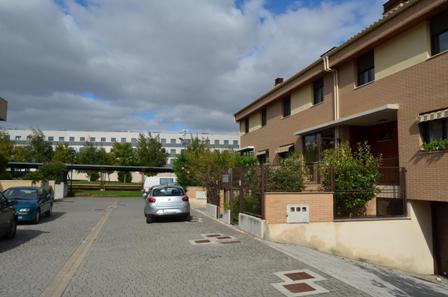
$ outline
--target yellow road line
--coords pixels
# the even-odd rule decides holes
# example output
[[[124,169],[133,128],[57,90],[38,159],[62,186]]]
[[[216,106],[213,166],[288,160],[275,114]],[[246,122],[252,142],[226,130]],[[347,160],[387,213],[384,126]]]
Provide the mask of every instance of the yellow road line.
[[[80,245],[66,262],[59,272],[51,279],[48,285],[40,296],[41,297],[58,297],[62,296],[65,290],[70,283],[73,277],[87,256],[89,251],[97,237],[109,218],[114,208],[116,208],[118,202],[116,202],[109,206],[96,225],[92,229],[87,236]]]

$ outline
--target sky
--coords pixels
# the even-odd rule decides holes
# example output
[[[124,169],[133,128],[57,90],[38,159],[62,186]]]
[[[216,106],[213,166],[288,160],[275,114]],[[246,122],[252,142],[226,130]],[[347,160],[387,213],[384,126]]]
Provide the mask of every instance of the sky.
[[[288,78],[320,57],[322,53],[346,40],[381,17],[383,0],[165,0],[161,1],[123,0],[0,0],[0,96],[8,101],[8,121],[0,124],[4,128],[30,128],[64,130],[149,131],[177,131],[184,129],[194,132],[238,132],[233,114],[272,88],[276,77]]]

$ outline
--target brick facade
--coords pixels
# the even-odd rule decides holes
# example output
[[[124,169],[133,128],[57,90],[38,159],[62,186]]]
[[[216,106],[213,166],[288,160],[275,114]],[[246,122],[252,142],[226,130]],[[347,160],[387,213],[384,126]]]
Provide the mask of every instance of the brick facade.
[[[298,193],[265,193],[265,219],[268,224],[282,224],[286,223],[286,209],[288,204],[306,204],[309,206],[310,220],[311,223],[320,222],[333,222],[333,193],[311,193],[302,192]]]

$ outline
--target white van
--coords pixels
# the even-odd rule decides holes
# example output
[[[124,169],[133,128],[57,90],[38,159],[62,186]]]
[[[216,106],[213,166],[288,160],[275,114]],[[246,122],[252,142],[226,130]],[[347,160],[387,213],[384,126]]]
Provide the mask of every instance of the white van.
[[[145,194],[146,193],[150,190],[151,187],[158,185],[175,184],[177,180],[175,176],[151,176],[147,177],[146,175],[143,188]]]

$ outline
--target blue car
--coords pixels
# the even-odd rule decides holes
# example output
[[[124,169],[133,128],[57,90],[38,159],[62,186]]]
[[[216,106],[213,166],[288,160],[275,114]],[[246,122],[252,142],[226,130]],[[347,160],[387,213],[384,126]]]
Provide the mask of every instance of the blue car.
[[[42,215],[51,216],[52,212],[53,204],[53,200],[51,194],[47,190],[37,187],[12,187],[3,192],[4,196],[15,206],[17,219],[20,222],[30,221],[36,224],[39,223],[40,219]]]

